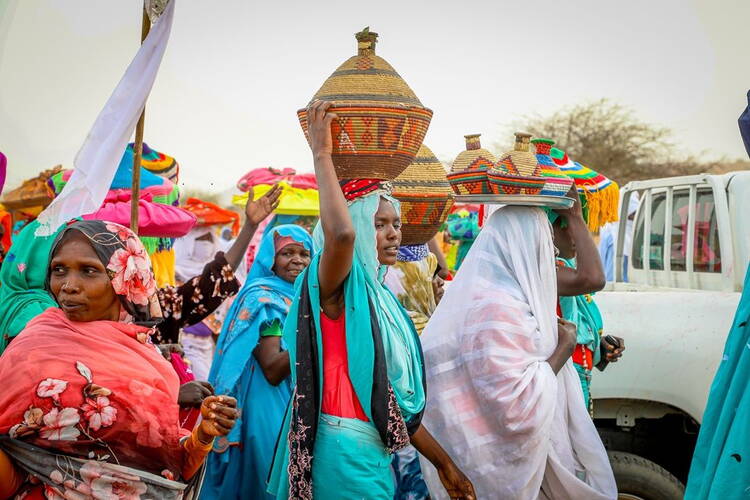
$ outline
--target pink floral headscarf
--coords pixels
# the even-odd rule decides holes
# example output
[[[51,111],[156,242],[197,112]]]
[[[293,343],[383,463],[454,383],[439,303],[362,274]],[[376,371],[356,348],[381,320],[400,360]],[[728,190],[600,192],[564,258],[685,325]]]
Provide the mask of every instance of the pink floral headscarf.
[[[58,234],[50,252],[50,261],[70,231],[78,231],[86,237],[107,271],[115,292],[120,298],[122,306],[121,321],[151,326],[162,318],[162,313],[156,294],[157,288],[149,256],[140,239],[129,229],[119,224],[97,220],[78,220],[72,222]],[[48,269],[47,282],[47,290],[50,290]]]

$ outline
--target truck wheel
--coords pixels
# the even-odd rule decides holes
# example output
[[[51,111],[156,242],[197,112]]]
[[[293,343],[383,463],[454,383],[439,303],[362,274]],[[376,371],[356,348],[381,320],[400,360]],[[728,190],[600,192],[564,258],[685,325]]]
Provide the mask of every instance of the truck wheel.
[[[655,463],[634,454],[616,451],[610,451],[608,454],[618,488],[618,500],[682,500],[684,496],[684,487],[681,482],[666,470]]]

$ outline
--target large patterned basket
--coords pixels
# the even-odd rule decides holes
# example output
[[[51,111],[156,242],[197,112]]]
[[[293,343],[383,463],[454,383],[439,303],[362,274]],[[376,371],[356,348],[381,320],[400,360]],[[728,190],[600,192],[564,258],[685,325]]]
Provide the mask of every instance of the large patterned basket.
[[[397,178],[393,182],[393,195],[401,202],[402,232],[402,244],[409,245],[425,243],[432,239],[446,219],[453,204],[450,185],[446,178],[446,173],[444,167],[427,146],[422,145],[411,165]]]
[[[390,64],[374,53],[378,35],[366,28],[355,35],[358,42],[358,54],[344,62],[323,84],[311,101],[324,100],[333,102],[332,110],[339,118],[332,123],[333,147],[333,161],[339,178],[369,178],[393,180],[410,165],[419,150],[432,117],[432,111],[424,107],[411,89]],[[307,138],[307,108],[297,111],[302,128]]]
[[[492,192],[487,174],[488,170],[494,167],[497,158],[489,151],[481,147],[480,134],[465,135],[466,149],[457,156],[452,164],[451,171],[447,176],[453,190],[457,195],[491,194]]]

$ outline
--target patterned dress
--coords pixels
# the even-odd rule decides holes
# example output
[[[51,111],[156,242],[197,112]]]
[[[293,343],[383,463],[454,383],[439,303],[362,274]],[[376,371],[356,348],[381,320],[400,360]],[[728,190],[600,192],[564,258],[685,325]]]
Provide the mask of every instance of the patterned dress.
[[[236,295],[240,288],[240,284],[237,280],[231,267],[227,262],[223,252],[217,252],[215,258],[205,266],[201,275],[192,278],[182,285],[178,286],[169,286],[158,289],[157,294],[164,318],[157,328],[153,341],[158,344],[178,343],[180,328],[200,322],[214,311],[228,298]]]

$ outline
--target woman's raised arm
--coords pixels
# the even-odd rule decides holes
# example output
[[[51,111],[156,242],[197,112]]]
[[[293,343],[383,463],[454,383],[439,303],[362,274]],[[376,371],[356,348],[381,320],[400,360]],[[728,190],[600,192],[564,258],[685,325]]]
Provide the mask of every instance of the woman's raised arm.
[[[313,155],[315,172],[318,184],[320,203],[320,219],[325,239],[319,266],[320,301],[324,308],[338,302],[341,286],[351,270],[354,249],[355,232],[346,201],[336,175],[332,159],[332,145],[331,124],[337,115],[328,112],[331,102],[314,101],[308,109],[308,132]]]

